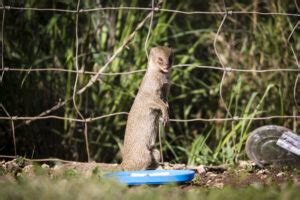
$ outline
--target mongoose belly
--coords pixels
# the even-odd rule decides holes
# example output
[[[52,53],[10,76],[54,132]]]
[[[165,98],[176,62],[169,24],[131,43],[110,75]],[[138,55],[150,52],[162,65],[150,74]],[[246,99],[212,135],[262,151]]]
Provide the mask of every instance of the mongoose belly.
[[[124,152],[124,159],[126,159],[126,156],[134,157],[135,153],[139,154],[141,150],[142,151],[149,151],[154,148],[157,132],[158,134],[158,125],[157,127],[159,116],[159,112],[155,111],[149,109],[149,110],[142,112],[139,113],[139,115],[129,116],[125,132],[124,145],[123,154]],[[136,138],[139,138],[139,142],[136,142]],[[127,132],[131,134],[126,134]],[[133,109],[131,110],[134,110],[134,106]],[[138,155],[135,156],[139,157]]]

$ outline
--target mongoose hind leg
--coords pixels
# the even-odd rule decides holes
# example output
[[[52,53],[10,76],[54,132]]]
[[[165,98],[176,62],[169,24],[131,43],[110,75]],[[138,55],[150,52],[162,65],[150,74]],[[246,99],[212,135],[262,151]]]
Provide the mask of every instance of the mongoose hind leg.
[[[151,154],[151,161],[152,161],[148,167],[148,169],[156,169],[159,165],[160,160],[161,158],[160,153],[158,149],[152,149]]]
[[[144,170],[148,169],[151,164],[152,164],[153,160],[151,155],[151,151],[147,150],[146,152],[142,153],[142,155],[128,158],[127,160],[123,160],[122,164],[121,165],[123,170],[128,171]]]

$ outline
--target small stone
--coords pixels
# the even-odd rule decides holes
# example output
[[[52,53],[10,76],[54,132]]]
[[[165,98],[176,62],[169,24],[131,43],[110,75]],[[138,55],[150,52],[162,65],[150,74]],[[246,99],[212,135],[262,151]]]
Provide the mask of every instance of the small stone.
[[[255,163],[251,161],[240,160],[239,163],[239,167],[243,169],[252,169],[253,166],[255,166]]]
[[[173,167],[174,170],[178,170],[185,169],[186,165],[184,164],[174,164]]]
[[[286,174],[283,172],[278,173],[276,176],[278,177],[282,177]]]
[[[53,168],[54,172],[56,170],[58,170],[62,168],[62,165],[55,165]]]
[[[258,175],[265,174],[269,174],[270,173],[269,170],[265,169],[261,169],[263,170],[259,170],[256,174]]]
[[[32,177],[35,176],[35,173],[33,168],[35,167],[32,165],[28,165],[26,166],[22,169],[22,173],[26,174],[28,177]]]
[[[261,176],[262,179],[265,179],[269,176],[266,174],[262,175]]]
[[[218,183],[216,183],[211,186],[218,188],[223,188],[224,187],[224,183],[220,182]]]
[[[20,168],[14,161],[8,161],[10,162],[6,162],[5,165],[5,170],[6,168],[8,172],[18,171]]]
[[[205,167],[204,169],[204,165],[200,165],[196,167],[196,169],[197,173],[201,174],[205,174],[206,172]]]
[[[157,167],[157,170],[163,170],[164,169],[163,166],[161,166],[161,165]]]
[[[197,166],[188,166],[187,169],[197,171],[195,172],[201,175],[205,174],[206,172],[204,165],[201,165]]]
[[[294,183],[296,186],[300,186],[300,176],[298,176],[293,179]]]
[[[50,168],[49,165],[48,165],[44,163],[45,164],[43,164],[40,166],[44,169],[49,169]]]
[[[207,172],[206,175],[209,177],[216,177],[218,175],[211,172]]]

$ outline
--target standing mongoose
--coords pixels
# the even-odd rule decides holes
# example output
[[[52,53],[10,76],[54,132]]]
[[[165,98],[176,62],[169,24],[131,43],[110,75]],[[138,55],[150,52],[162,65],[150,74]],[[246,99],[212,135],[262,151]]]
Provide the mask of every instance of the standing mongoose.
[[[172,63],[172,52],[170,48],[161,46],[151,48],[148,63],[147,70],[144,76],[132,106],[129,113],[125,133],[124,144],[122,154],[123,160],[121,165],[124,170],[142,170],[157,167],[160,160],[160,153],[155,147],[156,136],[157,136],[159,129],[159,120],[161,116],[164,126],[168,122],[169,118],[168,111],[168,97],[170,86],[170,74]]]

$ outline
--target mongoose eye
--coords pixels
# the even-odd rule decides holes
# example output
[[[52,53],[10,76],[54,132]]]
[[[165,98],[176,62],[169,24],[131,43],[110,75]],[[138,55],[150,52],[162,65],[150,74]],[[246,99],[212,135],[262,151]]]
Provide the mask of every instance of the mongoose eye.
[[[157,63],[158,61],[158,64],[162,65],[163,63],[163,59],[160,57],[159,56]]]

